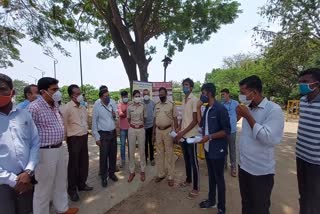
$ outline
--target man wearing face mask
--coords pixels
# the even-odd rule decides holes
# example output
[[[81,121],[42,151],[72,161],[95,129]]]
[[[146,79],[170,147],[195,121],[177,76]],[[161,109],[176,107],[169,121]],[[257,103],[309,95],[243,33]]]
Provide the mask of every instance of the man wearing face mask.
[[[237,176],[237,172],[236,167],[237,169],[236,158],[236,144],[237,122],[237,118],[236,109],[239,104],[238,102],[230,98],[230,93],[228,89],[224,89],[222,90],[221,91],[221,98],[222,103],[227,110],[229,115],[231,128],[231,132],[228,138],[229,154],[231,166],[231,176],[235,177]],[[225,166],[227,169],[227,156]]]
[[[17,108],[20,109],[27,109],[30,103],[37,99],[38,95],[39,95],[38,91],[38,87],[36,85],[32,84],[27,86],[24,89],[24,94],[25,100],[17,105]]]
[[[78,191],[90,191],[94,188],[88,186],[86,183],[88,175],[89,162],[88,147],[88,115],[87,111],[85,107],[80,105],[83,101],[83,96],[78,85],[70,85],[68,88],[68,93],[71,99],[71,101],[66,104],[64,108],[63,115],[64,124],[67,138],[67,143],[69,155],[68,170],[68,193],[72,201],[79,201]]]
[[[58,80],[48,77],[43,77],[38,82],[38,86],[41,96],[29,105],[28,109],[38,129],[40,140],[40,161],[35,171],[35,177],[38,183],[35,187],[33,205],[33,214],[40,214],[49,213],[49,203],[52,198],[54,208],[57,213],[73,214],[78,212],[78,208],[69,208],[68,203],[68,196],[66,187],[67,185],[67,162],[64,148],[61,143],[64,139],[64,126],[62,117],[57,107],[58,99],[62,97],[56,95],[59,94]]]
[[[145,149],[146,163],[148,160],[148,156],[150,159],[151,165],[153,166],[155,165],[154,156],[153,134],[153,124],[154,114],[155,104],[152,99],[151,101],[150,94],[150,93],[148,89],[144,89],[143,92],[143,97],[147,116],[145,122]],[[150,154],[150,158],[149,156]]]
[[[120,148],[121,158],[122,162],[120,167],[124,168],[126,157],[126,141],[128,141],[128,133],[129,125],[127,117],[127,111],[129,99],[128,98],[128,92],[126,91],[122,91],[121,94],[121,101],[118,105],[118,112],[120,120],[119,122],[120,130],[120,134],[121,150]]]
[[[102,187],[107,187],[108,183],[108,177],[115,182],[119,181],[115,174],[116,170],[117,148],[117,144],[115,132],[116,127],[115,124],[115,113],[111,104],[108,89],[104,88],[99,92],[100,102],[95,105],[93,110],[92,121],[92,132],[98,146],[100,150],[100,163],[101,181]]]
[[[209,180],[209,190],[208,199],[203,201],[198,205],[203,209],[218,207],[218,214],[225,214],[226,210],[225,204],[226,200],[225,191],[226,191],[224,175],[224,170],[225,158],[227,154],[227,138],[230,133],[230,122],[228,113],[224,106],[215,100],[216,92],[216,86],[212,83],[206,83],[201,87],[202,94],[198,103],[198,109],[197,116],[199,125],[203,131],[203,139],[198,143],[204,143],[205,156],[207,164]],[[201,108],[204,103],[208,103],[204,112],[201,116]],[[218,197],[216,197],[216,192],[218,192]],[[215,203],[218,198],[218,204]]]
[[[300,94],[303,95],[300,101],[300,113],[296,151],[297,175],[300,198],[300,214],[318,214],[320,211],[320,148],[320,91],[319,87],[320,85],[320,68],[312,68],[301,72],[299,79],[299,84]]]
[[[192,94],[193,86],[194,88],[194,83],[190,78],[186,78],[188,79],[183,80],[182,84],[183,88],[183,92],[185,95],[182,106],[182,120],[179,125],[178,129],[178,133],[174,140],[179,143],[183,138],[182,146],[183,154],[185,162],[186,174],[186,180],[179,185],[182,187],[188,187],[193,183],[192,191],[189,193],[189,197],[192,198],[197,197],[199,193],[199,168],[197,156],[197,144],[188,144],[186,141],[187,138],[192,137],[198,135],[197,107],[198,99]]]
[[[157,172],[157,176],[154,182],[158,183],[164,179],[166,175],[166,169],[167,173],[168,184],[170,187],[174,187],[174,171],[175,167],[174,156],[174,149],[173,140],[169,134],[172,130],[176,130],[178,126],[177,121],[177,115],[176,108],[175,104],[167,99],[167,92],[166,88],[162,87],[159,90],[159,95],[160,101],[156,104],[155,108],[154,121],[154,135],[156,140],[155,144],[157,152],[156,160]]]
[[[117,111],[117,104],[115,100],[111,98],[110,99],[110,104],[112,107],[114,112],[116,113]],[[104,89],[108,90],[108,87],[104,85],[103,85],[99,87],[99,91],[104,90]],[[94,106],[97,104],[100,104],[101,103],[101,99],[99,97],[99,99],[95,101]]]
[[[1,213],[10,214],[20,214],[31,213],[32,211],[33,186],[36,182],[34,179],[34,170],[39,161],[39,138],[36,126],[35,125],[30,114],[25,110],[16,108],[12,102],[12,97],[14,96],[15,92],[13,88],[13,83],[11,78],[5,75],[0,73],[0,155],[0,203]]]
[[[244,79],[239,83],[240,89],[239,99],[242,104],[237,107],[237,113],[238,117],[243,117],[242,128],[239,143],[240,160],[239,167],[239,182],[242,201],[242,214],[269,214],[270,198],[274,183],[275,165],[275,159],[274,154],[275,146],[281,142],[283,136],[284,122],[284,116],[281,107],[275,103],[270,101],[262,95],[262,82],[258,76],[253,75]]]

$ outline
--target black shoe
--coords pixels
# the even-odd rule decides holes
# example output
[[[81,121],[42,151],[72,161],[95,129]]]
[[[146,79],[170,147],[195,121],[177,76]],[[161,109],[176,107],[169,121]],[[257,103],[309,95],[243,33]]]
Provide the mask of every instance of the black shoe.
[[[218,210],[217,214],[225,214],[225,211],[221,210]]]
[[[109,174],[109,178],[115,182],[119,181],[118,180],[117,176],[114,174],[110,175]]]
[[[202,201],[199,205],[200,208],[202,209],[215,208],[216,206],[216,204],[209,201],[210,200],[204,200],[206,201]]]
[[[74,202],[76,202],[80,200],[79,196],[77,192],[76,192],[69,194],[70,200]]]
[[[93,187],[89,187],[86,183],[85,186],[81,188],[78,188],[78,191],[92,191],[93,189]]]
[[[102,187],[105,187],[103,188],[107,187],[108,183],[108,179],[106,178],[104,179],[102,179],[101,184],[102,182]]]

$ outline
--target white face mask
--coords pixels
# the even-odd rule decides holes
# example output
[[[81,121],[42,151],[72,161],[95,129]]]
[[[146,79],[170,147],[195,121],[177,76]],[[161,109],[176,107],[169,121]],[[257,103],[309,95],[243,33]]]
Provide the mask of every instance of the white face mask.
[[[83,95],[79,95],[76,99],[78,103],[82,103],[84,100],[84,99]]]
[[[135,103],[139,103],[141,100],[141,98],[139,97],[135,97],[134,100]]]
[[[124,103],[128,103],[129,99],[128,98],[124,98],[122,99]]]
[[[241,103],[245,105],[250,105],[252,101],[253,100],[247,100],[247,96],[245,95],[240,94],[239,97],[240,104]]]
[[[55,92],[52,96],[53,101],[56,103],[57,103],[62,100],[62,95],[60,91],[59,90]]]
[[[149,101],[150,99],[151,98],[147,95],[145,95],[144,98],[145,101]]]

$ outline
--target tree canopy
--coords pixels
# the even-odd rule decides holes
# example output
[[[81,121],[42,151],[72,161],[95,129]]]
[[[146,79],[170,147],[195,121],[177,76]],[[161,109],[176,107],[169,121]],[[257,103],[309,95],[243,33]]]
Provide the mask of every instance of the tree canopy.
[[[217,32],[222,25],[232,23],[240,11],[238,1],[222,0],[168,0],[164,1],[154,0],[71,0],[26,1],[14,0],[4,0],[1,4],[5,11],[0,13],[4,26],[24,35],[28,35],[32,41],[45,47],[48,40],[56,47],[68,54],[56,38],[67,40],[75,39],[80,40],[96,39],[101,45],[103,49],[96,55],[103,59],[120,56],[130,81],[138,79],[136,67],[139,67],[140,80],[144,81],[148,80],[148,66],[152,59],[151,55],[156,52],[156,48],[152,43],[151,39],[155,39],[164,36],[164,46],[168,51],[168,55],[172,56],[176,51],[183,51],[186,44],[199,44],[209,40],[211,35]],[[19,54],[17,53],[12,59],[16,59]]]

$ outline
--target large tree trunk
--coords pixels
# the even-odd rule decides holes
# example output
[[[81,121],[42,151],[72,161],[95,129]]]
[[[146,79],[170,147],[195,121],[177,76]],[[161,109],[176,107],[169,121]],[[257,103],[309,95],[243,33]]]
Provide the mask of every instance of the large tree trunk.
[[[139,69],[140,79],[141,81],[148,82],[148,64],[150,63],[146,62],[144,63],[139,63],[138,65]]]
[[[132,87],[133,81],[138,80],[137,75],[137,65],[133,57],[129,52],[124,42],[118,29],[114,23],[112,21],[112,12],[110,6],[108,4],[107,11],[104,15],[108,25],[110,33],[111,33],[112,39],[117,50],[121,58],[127,74],[129,80],[130,86],[130,92],[132,92]]]

